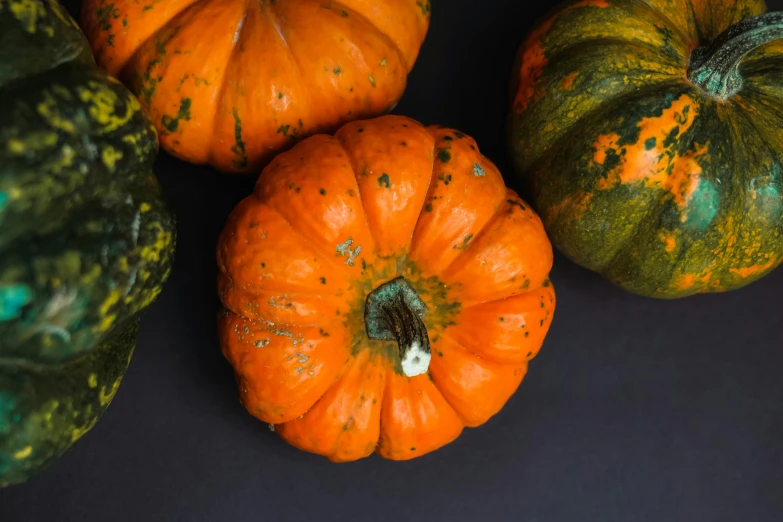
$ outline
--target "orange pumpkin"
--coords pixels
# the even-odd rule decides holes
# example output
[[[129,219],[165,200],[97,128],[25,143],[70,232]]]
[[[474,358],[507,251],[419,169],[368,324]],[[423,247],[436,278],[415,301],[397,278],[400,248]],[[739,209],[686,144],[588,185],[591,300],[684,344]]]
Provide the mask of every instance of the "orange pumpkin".
[[[407,79],[429,26],[430,0],[205,0],[83,0],[80,21],[98,63],[130,86],[156,124],[163,150],[192,163],[209,163],[223,171],[242,172],[255,171],[276,153],[298,139],[321,130],[335,130],[344,122],[379,115],[393,108],[404,91]]]
[[[455,130],[425,126],[402,116],[385,116],[346,124],[333,136],[313,135],[279,156],[262,171],[253,194],[238,204],[226,222],[218,243],[219,292],[224,308],[218,321],[222,352],[235,370],[242,403],[251,414],[270,424],[290,444],[336,461],[351,461],[376,452],[387,459],[410,459],[434,450],[454,440],[465,426],[479,426],[499,411],[522,381],[529,361],[538,353],[552,320],[556,298],[548,276],[552,263],[552,249],[538,216],[514,192],[506,188],[495,165],[480,154],[473,139]]]

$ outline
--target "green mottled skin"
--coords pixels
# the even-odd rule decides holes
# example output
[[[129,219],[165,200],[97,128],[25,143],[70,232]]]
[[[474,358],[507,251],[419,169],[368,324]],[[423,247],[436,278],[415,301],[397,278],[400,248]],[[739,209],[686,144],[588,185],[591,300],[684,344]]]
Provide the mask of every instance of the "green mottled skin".
[[[110,403],[130,362],[136,339],[138,320],[127,322],[122,331],[100,342],[85,356],[57,365],[42,365],[2,360],[0,364],[0,487],[22,482],[56,460],[76,441],[93,427]]]
[[[152,167],[157,151],[157,134],[136,100],[123,86],[96,67],[78,27],[54,0],[0,0],[0,54],[13,41],[17,51],[0,55],[0,339],[0,484],[22,482],[50,464],[95,423],[109,402],[128,363],[135,341],[139,314],[155,300],[170,270],[175,240],[174,221],[165,204]]]
[[[707,46],[729,26],[766,10],[762,1],[699,2],[686,0],[648,0],[649,4],[628,0],[585,0],[566,3],[533,31],[520,50],[512,85],[513,102],[509,123],[510,146],[517,169],[529,183],[531,200],[539,212],[554,245],[574,262],[599,273],[629,291],[643,295],[668,298],[735,289],[763,277],[783,261],[783,106],[783,45],[774,41],[749,52],[740,63],[741,88],[726,100],[686,79],[692,50],[698,46]],[[710,85],[720,85],[704,74]]]

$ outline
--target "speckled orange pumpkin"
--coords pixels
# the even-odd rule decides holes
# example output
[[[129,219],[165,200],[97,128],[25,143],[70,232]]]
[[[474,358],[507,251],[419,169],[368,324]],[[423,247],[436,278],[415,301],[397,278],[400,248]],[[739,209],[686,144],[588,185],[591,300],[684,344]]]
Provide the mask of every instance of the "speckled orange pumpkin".
[[[195,0],[83,0],[81,23],[98,63],[127,84],[141,100],[157,127],[163,150],[193,163],[209,163],[223,171],[252,172],[293,141],[321,130],[335,131],[344,122],[380,115],[396,105],[405,88],[407,75],[413,66],[429,25],[430,0]]]
[[[290,444],[336,461],[351,461],[376,452],[387,459],[409,459],[430,452],[454,440],[465,426],[479,426],[497,413],[519,386],[551,323],[556,298],[548,277],[553,253],[538,216],[506,186],[494,164],[482,156],[471,138],[448,128],[428,127],[398,115],[346,124],[333,136],[316,134],[278,156],[262,173],[253,192],[233,210],[220,237],[217,252],[220,297],[225,307],[218,322],[223,353],[235,369],[241,400],[250,413],[269,424]]]

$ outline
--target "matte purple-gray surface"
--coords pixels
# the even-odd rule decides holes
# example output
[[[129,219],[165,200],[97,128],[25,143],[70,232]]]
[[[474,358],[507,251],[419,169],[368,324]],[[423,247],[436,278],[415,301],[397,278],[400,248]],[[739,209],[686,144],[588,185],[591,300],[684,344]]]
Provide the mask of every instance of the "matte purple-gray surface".
[[[693,297],[677,301],[659,301],[630,295],[557,255],[552,276],[558,299],[552,330],[517,393],[497,416],[439,451],[413,461],[397,463],[373,457],[351,464],[334,464],[286,445],[239,405],[230,367],[221,356],[216,339],[215,240],[232,207],[251,191],[253,180],[221,175],[209,169],[191,166],[161,154],[156,168],[178,219],[178,247],[174,271],[162,294],[143,319],[137,350],[118,394],[98,425],[48,471],[24,485],[0,490],[0,522],[139,521],[360,521],[689,522],[781,522],[783,513],[783,268],[747,288],[725,294]],[[402,101],[394,111],[428,124],[446,124],[473,136],[484,154],[494,160],[514,188],[504,137],[508,77],[516,50],[535,20],[555,3],[550,0],[533,5],[517,0],[434,0],[432,24]],[[75,15],[79,0],[65,1]],[[771,8],[783,9],[783,0],[769,2]]]

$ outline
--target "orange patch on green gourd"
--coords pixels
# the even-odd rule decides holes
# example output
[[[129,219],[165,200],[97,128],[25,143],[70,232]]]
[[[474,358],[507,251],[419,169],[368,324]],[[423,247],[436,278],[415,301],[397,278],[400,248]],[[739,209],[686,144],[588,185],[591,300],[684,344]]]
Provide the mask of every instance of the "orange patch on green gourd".
[[[620,136],[614,133],[599,136],[593,144],[594,152],[593,161],[602,166],[610,153],[619,158],[618,164],[597,185],[599,189],[605,190],[621,184],[630,184],[642,182],[649,187],[658,187],[670,193],[674,201],[683,213],[682,222],[687,218],[687,206],[698,186],[702,169],[696,159],[708,153],[708,144],[695,144],[694,149],[682,154],[675,150],[679,139],[690,129],[698,113],[698,105],[689,96],[684,94],[672,102],[671,106],[663,110],[661,115],[642,119],[638,124],[639,136],[635,143],[626,145],[619,145]]]
[[[676,247],[676,242],[675,238],[671,235],[661,233],[660,238],[665,244],[665,249],[667,253],[672,253]]]
[[[569,195],[558,203],[543,209],[543,216],[546,222],[551,223],[557,219],[564,210],[569,209],[574,213],[574,217],[579,217],[587,211],[587,206],[594,194],[579,190]]]
[[[561,84],[561,88],[565,90],[572,90],[573,86],[575,80],[579,74],[578,72],[573,72],[562,79]]]
[[[761,273],[770,268],[775,264],[775,260],[771,260],[766,263],[761,265],[757,264],[747,267],[739,268],[731,268],[730,272],[739,276],[745,278]]]
[[[524,51],[520,69],[520,81],[514,101],[513,107],[517,114],[524,112],[535,96],[540,77],[544,68],[548,62],[542,40],[557,18],[562,14],[573,9],[584,7],[595,7],[604,8],[609,7],[608,0],[583,0],[568,7],[542,23],[530,32],[523,46]]]

